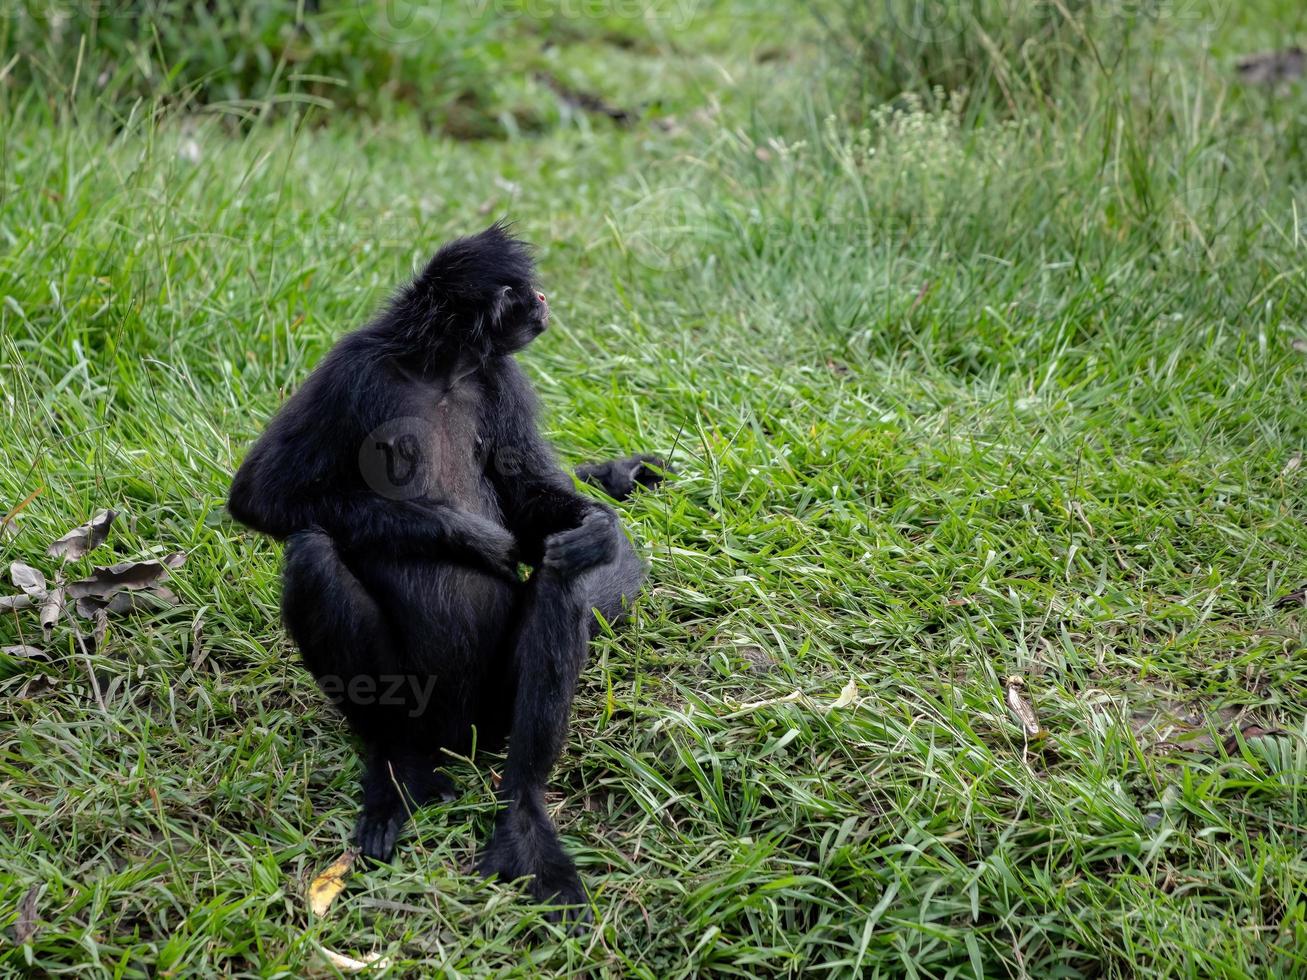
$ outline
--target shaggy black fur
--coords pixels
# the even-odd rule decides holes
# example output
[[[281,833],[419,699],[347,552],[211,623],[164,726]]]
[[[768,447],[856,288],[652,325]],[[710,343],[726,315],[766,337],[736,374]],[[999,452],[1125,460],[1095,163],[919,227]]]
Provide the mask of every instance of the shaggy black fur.
[[[472,749],[510,745],[500,795],[504,806],[479,868],[506,881],[528,876],[536,899],[572,906],[585,904],[586,894],[544,808],[546,779],[564,744],[573,693],[598,619],[618,621],[645,573],[611,508],[579,494],[537,430],[534,394],[512,355],[546,328],[549,312],[526,247],[499,225],[445,246],[375,321],[342,339],[271,422],[235,475],[228,506],[236,520],[286,542],[282,604],[284,620],[308,667],[360,737],[364,755],[363,804],[355,839],[365,855],[388,861],[410,809],[451,793],[442,748],[466,756]],[[577,474],[619,499],[662,478],[657,457],[638,456],[584,467]],[[535,567],[528,581],[520,581],[518,560]]]

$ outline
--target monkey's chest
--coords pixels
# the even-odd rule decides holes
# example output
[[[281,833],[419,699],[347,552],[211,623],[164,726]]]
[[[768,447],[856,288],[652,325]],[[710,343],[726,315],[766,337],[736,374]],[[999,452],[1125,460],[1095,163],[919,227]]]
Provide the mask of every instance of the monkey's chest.
[[[475,423],[456,401],[452,405],[447,399],[431,412],[426,456],[428,465],[427,482],[437,496],[454,503],[459,507],[499,521],[502,516],[493,488],[487,477],[487,444],[477,429]]]

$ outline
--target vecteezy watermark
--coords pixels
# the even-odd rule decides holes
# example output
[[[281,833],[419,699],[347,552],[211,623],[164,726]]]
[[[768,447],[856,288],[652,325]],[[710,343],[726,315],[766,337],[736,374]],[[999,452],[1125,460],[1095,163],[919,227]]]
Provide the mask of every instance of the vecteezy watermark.
[[[1164,16],[1174,20],[1198,15],[1198,0],[1110,0],[1081,7],[1042,0],[1010,0],[1006,3],[982,4],[982,0],[867,0],[868,14],[874,14],[877,5],[884,11],[885,22],[898,31],[924,44],[943,43],[988,23],[992,30],[1005,23],[1020,24],[1034,18],[1065,26],[1068,20],[1079,22],[1088,19],[1099,22],[1111,19],[1124,22],[1155,21]]]
[[[317,683],[324,694],[334,705],[375,706],[407,708],[408,717],[418,717],[424,713],[436,689],[437,679],[434,675],[395,674],[357,675],[349,677],[325,673],[317,678]]]
[[[499,447],[470,433],[448,430],[428,419],[416,416],[402,416],[387,421],[373,429],[362,441],[358,450],[358,466],[365,483],[375,493],[390,500],[403,501],[439,496],[438,482],[442,474],[466,472],[487,473],[498,479],[512,479],[522,474],[525,462],[523,454],[515,447]]]
[[[376,493],[391,500],[412,500],[426,495],[430,489],[429,482],[439,461],[432,457],[440,452],[442,444],[428,421],[419,417],[401,417],[387,421],[370,432],[359,447],[358,464],[366,484]]]
[[[430,35],[440,26],[454,32],[477,22],[499,22],[519,18],[539,21],[558,20],[624,20],[639,24],[655,20],[662,21],[677,29],[686,28],[695,15],[699,0],[430,0],[357,0],[356,9],[364,24],[376,35],[393,44],[417,42]]]
[[[889,24],[902,33],[922,43],[935,43],[953,38],[963,33],[974,23],[980,0],[880,0],[884,5],[886,18]]]
[[[443,0],[432,2],[421,2],[417,0],[358,0],[357,11],[364,24],[371,32],[391,44],[411,43],[421,40],[434,32],[439,24],[446,4]]]
[[[710,206],[694,189],[686,187],[668,187],[639,196],[611,211],[608,228],[618,249],[633,263],[655,272],[670,272],[684,267],[701,258],[701,238]]]

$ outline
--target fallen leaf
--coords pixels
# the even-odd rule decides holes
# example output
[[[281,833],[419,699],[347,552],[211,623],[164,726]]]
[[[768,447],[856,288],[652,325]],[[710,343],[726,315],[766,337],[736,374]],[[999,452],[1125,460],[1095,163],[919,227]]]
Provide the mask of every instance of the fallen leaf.
[[[826,705],[824,710],[829,711],[836,709],[845,707],[853,703],[857,695],[857,688],[855,679],[851,678],[841,691],[840,695],[833,701]]]
[[[1275,608],[1291,608],[1299,606],[1307,605],[1307,585],[1304,585],[1295,590],[1278,599],[1275,603]]]
[[[315,915],[321,916],[325,914],[334,900],[345,889],[345,878],[359,852],[348,848],[341,856],[311,882],[308,891],[310,908]]]
[[[206,657],[203,629],[204,623],[203,613],[201,612],[195,618],[192,625],[193,650],[191,658],[191,667],[198,667]]]
[[[1255,53],[1240,60],[1236,67],[1243,81],[1250,84],[1270,85],[1294,80],[1302,76],[1307,58],[1302,49],[1296,46],[1280,50]]]
[[[46,553],[52,557],[61,557],[67,560],[77,560],[101,545],[107,538],[111,525],[118,514],[112,510],[105,510],[94,516],[89,522],[70,531],[49,545]]]
[[[38,599],[46,593],[46,579],[42,572],[21,562],[15,561],[10,564],[10,573],[13,584],[21,589],[24,593]]]
[[[123,590],[137,590],[148,589],[168,577],[169,570],[179,566],[185,561],[185,553],[177,552],[157,561],[125,562],[106,567],[97,567],[89,577],[66,585],[68,594],[75,599],[90,597],[106,601]]]
[[[776,661],[761,647],[750,645],[740,649],[740,654],[748,665],[745,669],[750,670],[769,671],[777,665]]]
[[[47,639],[54,626],[58,621],[63,610],[65,601],[65,594],[63,589],[57,587],[46,594],[40,608],[40,622]]]
[[[0,611],[8,611],[24,609],[30,607],[34,604],[32,597],[26,594],[19,594],[8,596],[0,596]]]
[[[43,658],[45,655],[45,651],[31,645],[19,645],[13,645],[0,648],[0,652],[12,657],[35,658]]]
[[[370,969],[383,970],[388,969],[390,964],[388,959],[377,953],[367,955],[362,960],[322,948],[322,953],[332,965],[342,972],[359,972]]]
[[[1240,742],[1247,742],[1257,738],[1277,736],[1281,736],[1287,733],[1277,729],[1267,729],[1255,724],[1250,724],[1245,726],[1228,736],[1222,743],[1222,748],[1227,755],[1234,755],[1238,753]]]
[[[18,918],[13,927],[14,943],[19,946],[24,944],[36,934],[38,926],[37,915],[37,901],[41,886],[33,884],[28,890],[18,904]]]
[[[1031,706],[1021,693],[1025,683],[1020,677],[1012,676],[1007,679],[1007,695],[1006,699],[1009,709],[1020,723],[1027,739],[1043,738],[1047,734],[1040,724]]]
[[[121,614],[133,611],[156,611],[176,604],[178,596],[164,586],[154,586],[142,590],[120,591],[107,600],[94,596],[84,596],[76,600],[75,608],[79,616],[89,619],[95,618],[102,610],[114,614]]]

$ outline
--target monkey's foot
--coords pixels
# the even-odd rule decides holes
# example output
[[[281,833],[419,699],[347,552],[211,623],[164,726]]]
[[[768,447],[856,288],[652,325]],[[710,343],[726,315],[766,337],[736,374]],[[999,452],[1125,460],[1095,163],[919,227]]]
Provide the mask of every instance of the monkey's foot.
[[[402,808],[364,808],[360,814],[354,833],[355,844],[363,855],[381,862],[389,862],[393,856],[398,835],[406,819],[406,815]]]
[[[526,888],[533,900],[541,904],[553,906],[546,914],[547,921],[570,923],[575,929],[592,919],[588,896],[571,859],[563,849],[550,822],[543,812],[533,814],[530,807],[511,806],[500,815],[493,838],[478,862],[478,869],[485,877],[495,877],[505,883],[528,877]]]

